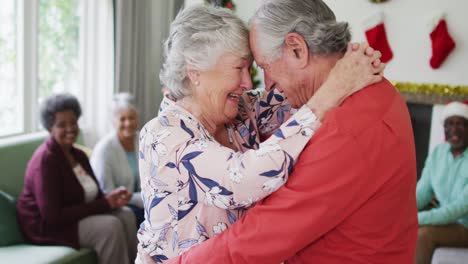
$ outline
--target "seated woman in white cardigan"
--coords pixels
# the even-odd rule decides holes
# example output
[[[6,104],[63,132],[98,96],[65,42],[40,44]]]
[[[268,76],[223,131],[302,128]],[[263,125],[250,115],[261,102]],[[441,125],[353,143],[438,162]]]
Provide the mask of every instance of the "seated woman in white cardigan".
[[[113,123],[115,130],[104,137],[98,142],[94,149],[90,160],[93,169],[103,191],[108,192],[119,186],[124,186],[132,193],[132,197],[127,205],[134,212],[138,227],[144,219],[143,203],[140,194],[140,188],[137,153],[138,153],[138,135],[137,131],[138,125],[138,114],[136,108],[133,103],[133,96],[128,93],[120,93],[115,95],[112,103]]]

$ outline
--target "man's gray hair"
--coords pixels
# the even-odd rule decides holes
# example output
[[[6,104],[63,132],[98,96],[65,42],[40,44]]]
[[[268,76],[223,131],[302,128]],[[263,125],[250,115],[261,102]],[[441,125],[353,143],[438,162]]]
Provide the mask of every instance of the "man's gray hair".
[[[164,46],[164,52],[165,60],[160,75],[161,82],[175,99],[179,99],[191,95],[190,82],[188,75],[188,70],[205,71],[211,69],[222,55],[226,53],[232,53],[242,57],[246,57],[250,56],[250,52],[248,40],[248,30],[245,24],[228,9],[201,5],[195,5],[185,9],[180,12],[172,23],[169,36]]]
[[[337,22],[333,12],[322,0],[265,0],[250,20],[250,24],[255,27],[258,46],[263,56],[270,62],[278,58],[281,54],[281,49],[284,43],[285,37],[288,33],[295,32],[301,35],[305,40],[311,54],[326,55],[340,52],[344,53],[351,38],[348,23],[344,22]]]
[[[120,111],[125,110],[130,110],[128,109],[135,111],[136,113],[138,112],[136,106],[135,107],[134,97],[133,95],[127,92],[122,92],[114,95],[111,106],[111,109],[114,117],[118,117],[120,113]]]

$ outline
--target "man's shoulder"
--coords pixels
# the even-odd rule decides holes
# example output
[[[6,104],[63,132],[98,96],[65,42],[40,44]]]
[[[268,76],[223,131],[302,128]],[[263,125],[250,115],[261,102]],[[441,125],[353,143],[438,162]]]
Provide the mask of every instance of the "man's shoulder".
[[[448,153],[448,152],[450,149],[450,144],[448,142],[444,142],[439,144],[434,148],[435,149],[431,152],[435,154],[443,152],[444,153]]]
[[[390,120],[398,122],[399,120],[410,121],[406,104],[404,100],[397,90],[388,80],[385,79],[380,82],[369,86],[347,98],[340,106],[333,110],[328,114],[324,124],[329,123],[337,127],[343,133],[348,133],[352,135],[358,135],[364,131],[380,123],[385,120]]]

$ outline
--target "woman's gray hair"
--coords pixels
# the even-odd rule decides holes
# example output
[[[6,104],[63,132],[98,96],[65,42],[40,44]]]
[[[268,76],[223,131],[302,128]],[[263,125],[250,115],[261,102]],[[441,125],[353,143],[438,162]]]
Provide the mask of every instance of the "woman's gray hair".
[[[41,105],[40,112],[40,120],[42,125],[45,129],[50,130],[55,122],[55,114],[59,112],[72,111],[76,115],[77,119],[81,116],[82,111],[79,103],[76,97],[70,94],[66,93],[62,93],[56,94],[47,97]]]
[[[326,55],[336,53],[344,53],[351,38],[351,34],[347,22],[337,22],[333,12],[322,0],[265,0],[250,20],[250,25],[255,26],[256,34],[256,40],[263,56],[270,62],[276,59],[280,56],[285,37],[288,33],[295,32],[303,36],[307,44],[311,54]]]
[[[164,45],[164,54],[165,60],[160,75],[161,82],[175,99],[179,99],[191,95],[190,80],[188,77],[188,70],[205,71],[212,68],[223,54],[230,53],[243,57],[250,57],[250,52],[248,38],[248,30],[245,24],[228,9],[202,5],[194,5],[183,10],[179,13],[171,25],[169,36]]]
[[[127,92],[121,92],[123,93],[118,93],[113,96],[112,105],[111,103],[111,108],[113,115],[113,117],[118,117],[120,111],[125,110],[131,109],[137,113],[137,109],[135,105],[135,100],[133,95]]]

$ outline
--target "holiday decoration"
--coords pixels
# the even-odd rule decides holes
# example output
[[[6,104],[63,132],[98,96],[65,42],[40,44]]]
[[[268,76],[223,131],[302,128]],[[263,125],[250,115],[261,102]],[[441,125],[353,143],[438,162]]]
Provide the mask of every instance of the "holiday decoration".
[[[205,2],[214,6],[223,7],[228,8],[234,10],[235,8],[235,6],[233,2],[229,0],[206,0]]]
[[[425,84],[406,82],[392,82],[395,87],[401,92],[414,93],[425,94],[442,95],[459,96],[467,98],[468,96],[468,86],[457,86],[453,85],[435,84]]]
[[[364,22],[365,30],[365,34],[368,42],[371,47],[378,50],[382,53],[381,61],[385,63],[392,59],[393,53],[388,42],[385,28],[383,20],[383,13],[378,13],[370,17]]]
[[[463,86],[440,84],[421,83],[401,82],[392,82],[392,83],[408,102],[428,104],[444,104],[451,101],[462,101],[468,99],[468,86]]]
[[[250,73],[252,81],[252,89],[256,89],[260,85],[261,81],[258,79],[256,77],[258,73],[258,70],[256,66],[252,65],[250,69]]]
[[[434,69],[438,69],[442,64],[448,56],[454,49],[456,45],[453,39],[448,32],[447,25],[444,14],[443,14],[436,17],[431,25],[431,30],[430,37],[432,44],[432,55],[430,59],[430,66]]]

